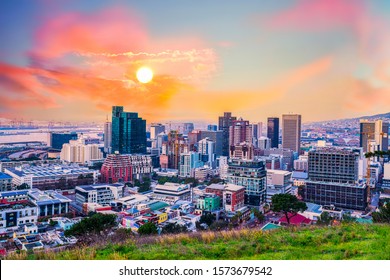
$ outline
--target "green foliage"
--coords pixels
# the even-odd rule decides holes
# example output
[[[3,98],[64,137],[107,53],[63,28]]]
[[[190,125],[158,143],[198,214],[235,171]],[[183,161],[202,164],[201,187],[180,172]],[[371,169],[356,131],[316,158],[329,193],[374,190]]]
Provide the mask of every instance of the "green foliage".
[[[207,185],[222,183],[224,183],[224,180],[218,177],[213,177],[208,183]]]
[[[16,187],[17,190],[21,190],[28,189],[30,188],[28,184],[24,183]]]
[[[143,181],[141,184],[138,179],[137,182],[138,180],[138,185],[135,185],[139,187],[138,192],[143,193],[141,192],[146,192],[150,190],[151,182],[150,178],[148,177],[143,177]]]
[[[54,227],[55,226],[59,223],[58,222],[53,220],[50,220],[49,225]]]
[[[365,157],[368,158],[379,157],[384,158],[382,157],[390,156],[390,150],[388,151],[379,151],[369,152],[365,153]]]
[[[307,208],[306,204],[303,202],[298,200],[296,196],[289,194],[277,194],[273,196],[272,197],[272,203],[271,210],[276,212],[280,212],[284,213],[285,217],[289,225],[290,223],[290,218],[287,213],[297,214],[300,210],[302,212],[306,210]]]
[[[348,223],[355,222],[356,219],[354,218],[349,214],[343,214],[342,218],[342,222],[344,223]]]
[[[188,232],[188,230],[186,226],[177,224],[178,223],[168,223],[167,225],[162,228],[162,234],[174,234]]]
[[[207,213],[202,215],[199,221],[200,224],[204,223],[208,225],[209,227],[216,219],[216,217],[211,213]]]
[[[153,238],[139,236],[137,240],[131,239],[114,244],[109,239],[106,244],[87,246],[79,246],[69,250],[35,252],[29,257],[25,251],[8,255],[5,259],[23,259],[32,258],[37,259],[77,260],[95,259],[150,260],[193,260],[197,259],[208,260],[246,260],[250,259],[257,260],[342,260],[346,259],[367,260],[390,260],[389,246],[390,242],[390,224],[365,224],[351,223],[328,227],[321,227],[313,226],[297,228],[289,227],[274,230],[270,232],[264,232],[260,230],[241,230],[214,232],[202,232],[173,235],[164,235]]]
[[[148,222],[143,225],[139,227],[138,232],[141,235],[149,235],[156,234],[158,233],[157,228],[157,227],[154,223]]]
[[[378,223],[390,223],[390,203],[386,203],[381,207],[379,208],[379,212],[376,212],[372,213],[373,221],[373,222]]]
[[[333,219],[329,214],[328,212],[322,212],[318,221],[317,220],[317,225],[326,225],[326,226],[331,224],[333,220]]]
[[[265,216],[256,208],[252,208],[251,212],[252,210],[252,212],[259,222],[259,223],[263,223],[265,220]]]
[[[112,229],[113,227],[117,225],[116,219],[116,215],[107,215],[98,213],[86,218],[85,218],[78,223],[74,224],[70,229],[65,231],[65,236],[77,236],[75,237],[82,236],[88,234],[100,234],[104,231]]]
[[[210,226],[210,230],[217,231],[223,230],[227,228],[228,228],[229,224],[229,223],[223,220],[218,220],[220,221],[214,221]]]

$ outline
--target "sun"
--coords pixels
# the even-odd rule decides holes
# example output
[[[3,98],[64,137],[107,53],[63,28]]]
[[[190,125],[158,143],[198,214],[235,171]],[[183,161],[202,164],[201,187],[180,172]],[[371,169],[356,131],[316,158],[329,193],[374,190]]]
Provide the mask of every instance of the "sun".
[[[143,83],[147,83],[151,81],[153,77],[153,73],[151,69],[147,67],[141,67],[141,68],[137,70],[136,76],[139,82]]]

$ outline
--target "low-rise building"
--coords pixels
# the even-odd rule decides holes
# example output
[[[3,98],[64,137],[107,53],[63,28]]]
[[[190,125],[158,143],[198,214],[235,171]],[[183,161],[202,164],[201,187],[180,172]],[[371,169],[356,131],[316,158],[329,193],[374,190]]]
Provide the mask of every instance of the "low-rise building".
[[[37,189],[32,189],[28,194],[30,201],[38,207],[39,216],[49,216],[65,214],[69,212],[69,205],[72,200],[64,196],[57,192],[50,190],[46,191],[42,191]]]
[[[149,197],[145,195],[137,194],[134,194],[127,196],[114,200],[113,204],[118,207],[121,211],[123,210],[135,208],[137,205],[142,204],[149,202]]]
[[[170,183],[168,182],[163,185],[159,184],[156,185],[152,194],[151,195],[153,199],[159,200],[172,204],[179,200],[183,200],[190,201],[191,199],[191,193],[190,184],[186,184]]]
[[[86,179],[91,183],[97,183],[99,174],[99,172],[95,170],[91,170],[85,167],[81,167],[77,165],[49,165],[45,166],[22,166],[14,168],[6,168],[5,172],[13,178],[12,183],[15,187],[25,183],[31,187],[29,188],[36,188],[44,190],[62,188],[62,189],[76,186],[81,178]]]
[[[211,211],[215,211],[220,209],[221,201],[220,197],[218,195],[214,194],[205,194],[201,196],[200,196],[197,201],[197,208],[201,210]]]
[[[37,222],[38,218],[38,207],[31,202],[27,200],[12,202],[2,202],[0,205],[0,229],[11,228],[17,228],[18,226],[22,226],[26,224],[33,223]]]
[[[97,203],[103,206],[110,205],[111,202],[115,200],[123,197],[123,191],[124,185],[119,183],[113,184],[102,184],[82,186],[77,186],[75,190],[76,196],[76,203],[80,205],[84,203]]]
[[[12,188],[12,177],[10,175],[0,172],[0,192],[6,191],[10,191]]]
[[[237,209],[244,207],[244,205],[245,187],[240,186],[232,184],[227,184],[224,191],[223,196],[223,202],[225,210],[225,211],[229,211],[232,212],[237,211]]]

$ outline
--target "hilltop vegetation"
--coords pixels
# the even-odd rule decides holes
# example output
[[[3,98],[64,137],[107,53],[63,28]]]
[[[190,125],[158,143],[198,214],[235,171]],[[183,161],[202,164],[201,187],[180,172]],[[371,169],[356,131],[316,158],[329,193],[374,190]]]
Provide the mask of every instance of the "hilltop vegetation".
[[[347,259],[363,259],[390,260],[390,226],[383,224],[365,225],[353,223],[332,227],[284,228],[272,231],[249,230],[210,232],[185,233],[174,235],[152,236],[139,237],[130,235],[122,241],[114,244],[107,242],[102,242],[98,245],[79,247],[55,253],[51,252],[20,253],[8,256],[7,259],[130,259],[144,260],[163,259],[175,260],[180,259],[264,259],[289,260],[300,259],[315,260],[330,259],[334,260]]]

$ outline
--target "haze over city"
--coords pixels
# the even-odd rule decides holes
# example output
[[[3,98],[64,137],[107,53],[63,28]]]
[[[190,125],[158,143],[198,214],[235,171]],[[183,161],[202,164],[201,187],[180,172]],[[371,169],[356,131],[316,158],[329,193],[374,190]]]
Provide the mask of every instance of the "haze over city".
[[[304,122],[352,117],[387,112],[390,104],[390,74],[389,53],[390,3],[386,1],[305,0],[289,1],[246,1],[245,5],[236,1],[189,1],[118,1],[114,3],[106,1],[1,1],[0,35],[3,41],[0,47],[0,118],[63,121],[103,121],[113,105],[121,104],[131,111],[138,112],[147,122],[173,120],[214,121],[222,111],[232,111],[246,119],[263,120],[268,116],[291,112],[302,114]],[[135,72],[144,65],[153,70],[153,80],[148,83],[140,83]]]

